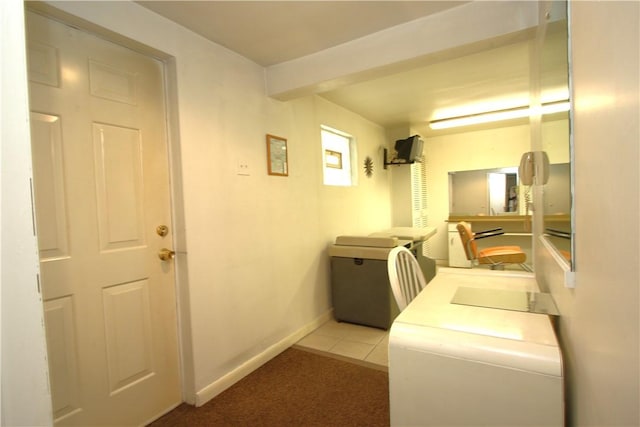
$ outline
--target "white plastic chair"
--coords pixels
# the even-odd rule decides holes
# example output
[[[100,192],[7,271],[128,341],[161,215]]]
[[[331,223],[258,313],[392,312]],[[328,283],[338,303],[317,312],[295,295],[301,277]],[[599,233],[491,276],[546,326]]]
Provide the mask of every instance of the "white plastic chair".
[[[400,312],[415,298],[426,285],[426,280],[418,263],[415,257],[406,247],[398,246],[390,251],[387,262],[388,273],[392,291]]]

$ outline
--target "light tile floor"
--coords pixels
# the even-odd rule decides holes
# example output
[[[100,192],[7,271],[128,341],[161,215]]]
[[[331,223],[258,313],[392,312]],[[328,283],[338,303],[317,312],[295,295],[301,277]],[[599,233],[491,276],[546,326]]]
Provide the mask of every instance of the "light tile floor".
[[[389,332],[385,330],[330,320],[296,343],[295,347],[352,361],[381,370],[388,370],[388,340]]]

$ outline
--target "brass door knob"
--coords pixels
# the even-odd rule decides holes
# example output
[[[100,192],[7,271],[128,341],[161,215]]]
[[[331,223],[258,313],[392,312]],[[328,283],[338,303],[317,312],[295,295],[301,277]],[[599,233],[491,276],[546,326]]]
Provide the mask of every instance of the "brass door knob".
[[[162,248],[158,253],[158,257],[163,261],[167,261],[173,259],[175,256],[175,252],[166,248]]]

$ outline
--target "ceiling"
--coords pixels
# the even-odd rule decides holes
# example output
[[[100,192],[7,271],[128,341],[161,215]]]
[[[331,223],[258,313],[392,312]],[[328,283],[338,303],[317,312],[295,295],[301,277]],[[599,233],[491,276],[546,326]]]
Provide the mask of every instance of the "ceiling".
[[[244,1],[188,1],[142,0],[139,4],[189,29],[202,36],[242,55],[265,67],[314,53],[364,36],[463,4],[469,1]]]
[[[398,25],[468,3],[464,1],[145,1],[139,4],[265,67],[308,55]],[[426,125],[442,109],[517,94],[527,96],[529,88],[528,65],[528,43],[520,42],[501,46],[490,50],[425,66],[401,73],[339,88],[319,94],[327,99],[387,128],[407,125],[423,136],[433,135]]]

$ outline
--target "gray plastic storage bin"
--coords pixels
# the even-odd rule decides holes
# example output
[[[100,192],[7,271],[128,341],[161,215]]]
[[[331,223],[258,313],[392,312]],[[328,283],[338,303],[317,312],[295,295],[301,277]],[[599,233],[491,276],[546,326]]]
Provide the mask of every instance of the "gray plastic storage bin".
[[[331,278],[332,298],[335,320],[380,328],[388,329],[399,312],[397,305],[393,296],[388,277],[387,266],[388,253],[399,244],[397,238],[366,237],[352,236],[339,236],[336,240],[336,244],[329,247],[329,254],[331,258]]]

